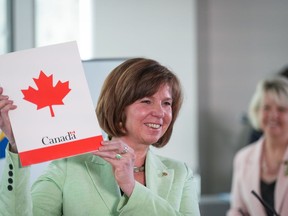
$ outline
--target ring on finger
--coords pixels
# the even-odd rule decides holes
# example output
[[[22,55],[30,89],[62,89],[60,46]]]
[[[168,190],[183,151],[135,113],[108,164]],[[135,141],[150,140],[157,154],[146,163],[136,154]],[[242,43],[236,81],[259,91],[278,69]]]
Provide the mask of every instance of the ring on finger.
[[[118,154],[116,154],[115,157],[115,159],[120,160],[122,157],[122,155]]]
[[[128,152],[128,146],[125,145],[123,150],[122,150],[120,154],[124,154]]]

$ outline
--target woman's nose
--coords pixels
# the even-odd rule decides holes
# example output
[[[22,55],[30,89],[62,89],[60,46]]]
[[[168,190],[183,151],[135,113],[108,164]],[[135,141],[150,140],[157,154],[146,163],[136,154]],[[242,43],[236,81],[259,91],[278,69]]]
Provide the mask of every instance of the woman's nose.
[[[278,111],[276,110],[271,110],[269,114],[269,117],[272,118],[276,118],[278,115]]]
[[[164,117],[164,110],[162,106],[163,105],[155,104],[154,103],[153,110],[152,114],[154,114],[152,115],[162,118],[160,117]]]

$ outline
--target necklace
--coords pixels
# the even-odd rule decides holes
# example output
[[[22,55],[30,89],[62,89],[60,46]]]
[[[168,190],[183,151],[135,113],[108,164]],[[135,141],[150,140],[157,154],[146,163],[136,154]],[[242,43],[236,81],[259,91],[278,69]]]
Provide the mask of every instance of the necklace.
[[[134,169],[134,173],[143,172],[145,171],[145,166],[144,165],[140,167],[136,167],[135,165]]]
[[[264,174],[272,176],[277,176],[278,173],[281,165],[283,162],[282,160],[278,160],[274,159],[274,161],[271,161],[267,160],[267,158],[265,154],[262,157],[262,161],[261,168]]]
[[[277,164],[275,163],[272,165],[268,164],[267,161],[264,160],[262,163],[262,170],[265,174],[272,175],[277,175],[280,167],[281,163],[278,162]]]

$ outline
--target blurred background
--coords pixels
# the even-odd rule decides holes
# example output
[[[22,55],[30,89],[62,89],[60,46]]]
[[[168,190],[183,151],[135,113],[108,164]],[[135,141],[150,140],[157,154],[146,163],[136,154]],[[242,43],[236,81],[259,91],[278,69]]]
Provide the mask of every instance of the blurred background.
[[[148,0],[142,1],[124,0],[0,0],[0,54],[76,40],[83,63],[94,61],[108,64],[106,70],[125,59],[132,57],[145,57],[155,59],[173,70],[179,77],[182,82],[185,96],[183,108],[177,121],[170,144],[163,149],[155,151],[160,154],[184,161],[195,171],[197,177],[202,215],[208,215],[212,205],[217,205],[223,212],[228,206],[231,183],[233,158],[237,150],[248,144],[249,126],[245,116],[249,101],[259,80],[280,70],[288,65],[288,12],[288,1],[284,0],[176,0]],[[33,167],[36,177],[46,164]],[[0,144],[2,155],[6,141],[2,134]],[[0,77],[0,86],[5,86]],[[95,73],[100,71],[95,65]],[[3,161],[0,159],[0,172]]]

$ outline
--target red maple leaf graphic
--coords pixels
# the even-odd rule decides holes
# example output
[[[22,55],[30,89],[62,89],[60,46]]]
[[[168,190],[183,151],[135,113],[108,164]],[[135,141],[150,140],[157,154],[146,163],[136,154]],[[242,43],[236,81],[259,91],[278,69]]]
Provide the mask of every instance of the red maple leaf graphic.
[[[43,71],[41,71],[38,79],[34,78],[33,79],[35,83],[38,88],[38,90],[34,89],[30,85],[29,88],[25,90],[21,90],[24,95],[23,99],[28,101],[37,105],[37,110],[38,110],[44,107],[49,106],[51,115],[53,117],[55,116],[52,107],[52,105],[62,105],[64,104],[62,100],[70,91],[69,86],[69,81],[67,81],[63,83],[59,80],[55,87],[53,87],[53,75],[47,76],[46,75]]]

